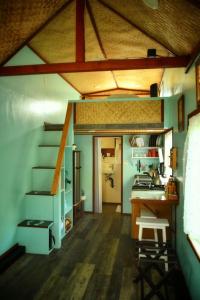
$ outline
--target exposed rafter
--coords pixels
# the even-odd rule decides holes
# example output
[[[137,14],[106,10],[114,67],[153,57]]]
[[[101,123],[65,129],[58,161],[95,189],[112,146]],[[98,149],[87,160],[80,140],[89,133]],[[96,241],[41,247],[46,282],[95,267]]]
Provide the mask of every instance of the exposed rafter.
[[[140,89],[136,89],[124,88],[119,87],[117,88],[107,89],[94,92],[84,93],[83,96],[88,95],[90,95],[94,96],[101,93],[112,92],[119,91],[119,90],[127,92],[129,91],[130,92],[140,92],[149,93],[149,90]]]
[[[108,4],[101,0],[98,0],[98,2],[102,4],[105,7],[117,15],[122,19],[141,32],[149,38],[153,40],[157,43],[159,44],[174,55],[177,55],[177,53],[175,53],[173,49],[169,49],[169,47],[168,47],[162,43],[154,37],[141,28],[136,24],[132,21],[131,21],[126,17],[119,12]]]
[[[85,4],[85,0],[76,0],[76,62],[84,62],[85,60],[85,43],[84,26],[84,14]]]
[[[88,0],[86,0],[86,5],[88,12],[93,28],[99,45],[103,55],[105,59],[107,59],[107,55],[102,43],[98,29],[96,23],[95,19],[93,15],[92,9]],[[114,81],[116,85],[117,88],[118,86],[118,85],[117,81],[113,72],[111,71],[113,78]]]
[[[1,64],[2,65],[6,64],[15,54],[30,42],[40,31],[56,17],[60,13],[70,4],[75,0],[70,0],[66,3],[58,10],[44,23],[34,32],[25,40],[24,41],[15,51],[4,60]]]
[[[182,56],[178,57],[173,57],[149,58],[139,59],[117,60],[98,61],[86,62],[79,62],[64,63],[44,64],[32,65],[16,66],[12,66],[0,67],[0,76],[28,75],[39,74],[46,74],[65,73],[88,72],[100,71],[123,70],[151,69],[170,68],[186,67],[189,61],[190,57],[186,56]]]

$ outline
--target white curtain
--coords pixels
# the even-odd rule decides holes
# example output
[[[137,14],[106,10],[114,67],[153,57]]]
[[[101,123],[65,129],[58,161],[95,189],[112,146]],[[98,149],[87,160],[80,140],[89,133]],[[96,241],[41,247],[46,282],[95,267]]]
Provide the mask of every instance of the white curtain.
[[[189,126],[185,146],[185,171],[184,200],[184,232],[199,243],[200,243],[200,114],[199,114],[192,117],[189,122]]]

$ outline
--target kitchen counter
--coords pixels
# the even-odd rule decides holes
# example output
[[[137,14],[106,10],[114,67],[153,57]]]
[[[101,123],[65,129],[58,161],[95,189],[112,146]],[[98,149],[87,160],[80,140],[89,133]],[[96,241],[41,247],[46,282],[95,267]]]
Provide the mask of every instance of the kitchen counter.
[[[132,211],[132,221],[131,232],[132,238],[137,239],[138,239],[138,225],[136,225],[136,218],[140,216],[140,214],[141,208],[145,208],[148,209],[154,213],[157,217],[162,218],[166,218],[168,219],[170,224],[170,228],[175,232],[176,230],[175,226],[176,222],[176,204],[177,206],[179,202],[177,196],[169,197],[166,198],[165,195],[164,191],[151,191],[139,191],[133,190],[135,191],[132,191],[131,199]],[[146,237],[149,238],[149,233],[151,236],[151,231],[150,233],[146,232]],[[168,238],[170,238],[170,233],[168,233]]]

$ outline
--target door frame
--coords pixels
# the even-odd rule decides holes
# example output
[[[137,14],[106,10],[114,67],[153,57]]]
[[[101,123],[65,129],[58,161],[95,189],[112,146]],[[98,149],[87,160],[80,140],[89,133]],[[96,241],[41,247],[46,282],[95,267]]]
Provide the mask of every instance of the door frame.
[[[94,210],[95,192],[95,138],[104,138],[108,137],[113,138],[120,138],[121,140],[121,204],[121,214],[123,214],[123,135],[94,135],[93,138],[93,173],[92,171],[93,177],[93,188],[92,195],[93,193],[92,210],[94,214]]]

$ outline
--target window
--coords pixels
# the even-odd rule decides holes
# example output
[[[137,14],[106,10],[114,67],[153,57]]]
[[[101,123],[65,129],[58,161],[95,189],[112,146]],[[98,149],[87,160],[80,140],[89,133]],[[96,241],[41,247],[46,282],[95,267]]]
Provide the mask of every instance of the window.
[[[191,240],[197,254],[200,259],[200,188],[199,184],[200,162],[200,113],[196,114],[198,115],[193,115],[189,120],[189,125],[188,132],[185,145],[185,172],[184,201],[184,232],[188,235],[190,240]]]

